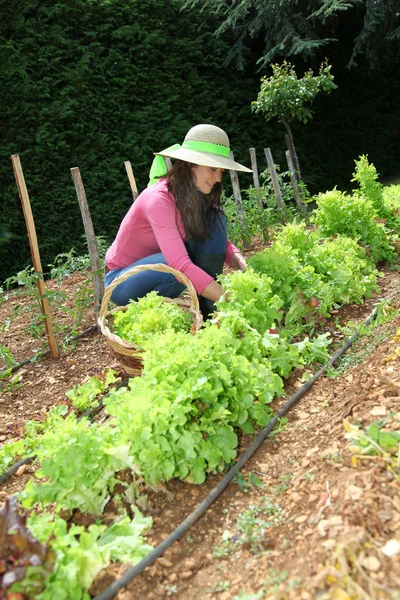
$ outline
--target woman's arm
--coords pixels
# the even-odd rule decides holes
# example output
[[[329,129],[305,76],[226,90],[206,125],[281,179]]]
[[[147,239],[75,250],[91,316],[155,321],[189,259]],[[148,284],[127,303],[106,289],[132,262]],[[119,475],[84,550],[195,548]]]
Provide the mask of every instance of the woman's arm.
[[[220,298],[223,294],[223,290],[221,286],[217,281],[213,280],[205,287],[201,293],[201,295],[210,300],[214,302],[215,302],[220,299]]]
[[[247,265],[246,260],[243,255],[239,252],[235,252],[232,256],[231,261],[231,266],[236,270],[246,271]]]

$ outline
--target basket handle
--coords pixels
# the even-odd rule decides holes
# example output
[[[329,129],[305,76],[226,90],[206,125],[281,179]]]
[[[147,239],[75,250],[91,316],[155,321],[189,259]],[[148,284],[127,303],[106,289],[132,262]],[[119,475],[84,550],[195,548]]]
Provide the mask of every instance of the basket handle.
[[[181,272],[167,265],[160,263],[153,264],[148,264],[138,265],[130,269],[123,274],[119,276],[108,286],[105,289],[99,314],[98,322],[102,331],[106,328],[105,324],[105,320],[108,304],[113,290],[121,283],[132,276],[143,271],[151,270],[174,275],[174,276],[185,284],[190,295],[191,304],[190,309],[195,318],[195,324],[198,329],[202,325],[203,319],[199,307],[199,303],[197,293],[191,281]]]

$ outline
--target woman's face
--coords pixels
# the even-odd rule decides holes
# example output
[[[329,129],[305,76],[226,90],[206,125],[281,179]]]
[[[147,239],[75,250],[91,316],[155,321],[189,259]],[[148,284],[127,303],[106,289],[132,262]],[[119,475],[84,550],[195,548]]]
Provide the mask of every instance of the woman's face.
[[[205,194],[209,194],[216,183],[221,182],[224,171],[224,169],[218,168],[209,167],[201,165],[194,165],[192,169],[195,179],[195,184],[198,190]]]

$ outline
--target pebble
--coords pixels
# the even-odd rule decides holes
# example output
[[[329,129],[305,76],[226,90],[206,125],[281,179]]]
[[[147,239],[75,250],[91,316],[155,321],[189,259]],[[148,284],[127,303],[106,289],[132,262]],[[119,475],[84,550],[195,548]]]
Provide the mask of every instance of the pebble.
[[[386,543],[384,547],[381,548],[382,553],[389,557],[396,556],[394,555],[400,554],[400,541],[396,539],[391,539]]]
[[[306,515],[302,515],[298,517],[293,521],[300,524],[305,522],[308,518],[308,516]]]
[[[306,457],[308,458],[320,450],[319,447],[315,447],[310,449],[306,451]]]
[[[16,474],[17,476],[21,476],[25,473],[27,469],[27,465],[22,465],[17,469]]]
[[[193,571],[189,570],[181,573],[180,577],[182,578],[180,579],[188,579],[193,576]]]
[[[173,563],[169,560],[167,558],[161,557],[158,560],[158,562],[161,566],[169,568],[173,566]]]
[[[370,414],[372,416],[384,416],[387,414],[386,407],[384,406],[376,406],[371,409]]]
[[[379,560],[374,556],[367,556],[361,563],[363,567],[369,571],[376,572],[380,570],[381,566],[381,564]]]

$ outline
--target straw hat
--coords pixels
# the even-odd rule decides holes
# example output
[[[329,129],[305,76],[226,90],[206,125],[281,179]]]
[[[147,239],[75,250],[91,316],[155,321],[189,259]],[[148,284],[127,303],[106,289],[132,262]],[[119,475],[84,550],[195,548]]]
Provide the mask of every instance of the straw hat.
[[[182,144],[173,146],[155,154],[161,156],[177,159],[195,164],[217,168],[248,172],[253,171],[230,158],[230,150],[229,139],[227,135],[221,128],[207,124],[199,124],[189,130]]]

